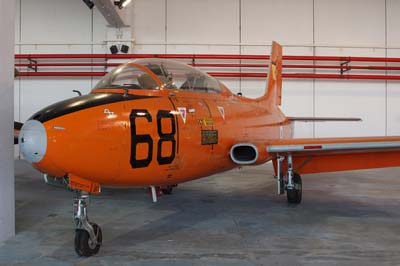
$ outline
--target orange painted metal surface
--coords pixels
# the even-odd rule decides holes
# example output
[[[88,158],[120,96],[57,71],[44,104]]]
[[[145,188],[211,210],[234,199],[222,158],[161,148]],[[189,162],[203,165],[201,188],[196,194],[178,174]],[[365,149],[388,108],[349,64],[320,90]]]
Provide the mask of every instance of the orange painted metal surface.
[[[238,167],[231,159],[229,155],[232,146],[239,143],[250,143],[257,147],[259,157],[255,164],[261,164],[273,159],[276,164],[277,153],[267,153],[268,145],[285,145],[306,144],[313,148],[325,143],[339,143],[399,141],[400,137],[328,139],[292,139],[292,122],[280,111],[282,76],[282,55],[280,46],[274,42],[269,71],[269,78],[265,95],[257,99],[251,99],[232,94],[222,83],[220,93],[206,93],[165,88],[157,78],[158,90],[94,89],[91,93],[100,95],[108,93],[134,95],[140,98],[96,106],[60,116],[43,123],[47,133],[47,151],[43,159],[33,165],[42,171],[55,176],[69,175],[72,188],[94,192],[99,191],[101,186],[162,186],[176,184]],[[294,154],[294,165],[299,173],[310,173],[394,166],[400,165],[400,151],[374,150],[376,151],[318,152],[298,152]],[[142,70],[150,74],[147,70],[141,67]]]
[[[98,194],[102,191],[101,190],[100,184],[97,183],[71,174],[70,176],[69,174],[69,187],[75,189],[90,192],[88,193]]]
[[[219,95],[177,91],[139,92],[134,91],[136,95],[140,93],[160,96],[155,98],[115,103],[105,107],[114,113],[112,117],[104,114],[104,106],[96,107],[56,118],[45,123],[49,141],[46,155],[44,159],[35,166],[47,173],[54,168],[63,170],[65,174],[70,173],[104,185],[121,186],[131,185],[135,186],[175,184],[231,169],[237,166],[229,158],[229,149],[236,143],[248,141],[250,137],[254,143],[260,142],[260,150],[265,150],[262,163],[270,159],[267,155],[264,140],[266,135],[270,136],[275,139],[279,138],[281,124],[286,136],[291,136],[291,126],[280,114],[271,114],[264,102],[250,102],[242,97],[231,94],[227,91]],[[151,163],[147,167],[133,168],[130,164],[131,147],[130,114],[133,109],[147,110],[152,118],[151,122],[144,118],[136,118],[137,135],[149,134],[153,140],[152,155]],[[175,137],[176,145],[176,156],[171,164],[160,165],[157,161],[158,145],[160,138],[158,134],[156,117],[159,110],[174,111],[176,131]],[[218,130],[218,144],[212,145],[201,145],[201,130]],[[148,145],[137,145],[137,152],[138,159],[144,159],[148,152]],[[166,142],[162,147],[163,157],[171,154],[171,144]],[[162,126],[165,133],[171,132],[170,120],[166,118]],[[186,121],[184,121],[177,108],[186,108]],[[50,175],[61,176],[59,171],[53,171]],[[68,133],[56,129],[58,127],[64,127]],[[224,116],[217,108],[224,108]],[[106,92],[104,89],[92,93]],[[266,124],[265,116],[269,117]],[[176,96],[169,96],[172,92]],[[194,114],[189,112],[195,110]]]
[[[338,154],[303,155],[294,158],[294,166],[295,172],[302,174],[329,172],[353,170],[368,169],[376,168],[393,167],[400,165],[400,151],[380,151],[375,152],[354,152]]]

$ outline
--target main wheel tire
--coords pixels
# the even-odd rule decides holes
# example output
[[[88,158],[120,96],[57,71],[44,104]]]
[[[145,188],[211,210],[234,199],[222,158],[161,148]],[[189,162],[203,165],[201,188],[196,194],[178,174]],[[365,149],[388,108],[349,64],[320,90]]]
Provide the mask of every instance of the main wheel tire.
[[[97,240],[97,244],[93,243],[93,242],[90,238],[89,234],[86,230],[82,229],[76,229],[75,238],[75,249],[76,253],[80,256],[88,257],[97,254],[101,246],[102,240],[102,231],[100,227],[96,224],[95,223],[91,223],[92,226]]]
[[[288,203],[294,204],[298,204],[301,202],[302,198],[302,180],[300,175],[296,173],[295,172],[293,178],[294,188],[288,189],[287,190],[287,197]]]
[[[168,185],[168,186],[162,188],[161,190],[164,195],[168,195],[172,194],[173,188],[173,186],[172,185]]]

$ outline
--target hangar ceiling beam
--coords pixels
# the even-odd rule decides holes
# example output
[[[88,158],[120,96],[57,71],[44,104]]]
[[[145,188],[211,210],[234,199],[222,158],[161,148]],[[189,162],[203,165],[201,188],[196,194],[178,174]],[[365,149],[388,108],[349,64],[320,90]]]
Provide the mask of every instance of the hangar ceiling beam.
[[[97,8],[104,17],[111,27],[119,28],[126,27],[127,27],[122,19],[120,15],[117,11],[114,4],[109,0],[93,0],[94,3]]]

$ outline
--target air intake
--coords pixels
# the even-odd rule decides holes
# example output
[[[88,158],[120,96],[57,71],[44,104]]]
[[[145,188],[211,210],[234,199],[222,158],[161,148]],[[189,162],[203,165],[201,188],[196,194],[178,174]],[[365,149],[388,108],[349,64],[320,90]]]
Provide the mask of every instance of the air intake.
[[[240,165],[247,165],[255,163],[258,159],[259,154],[256,146],[252,144],[248,143],[238,143],[240,144],[236,144],[231,148],[230,152],[230,156],[233,162]]]

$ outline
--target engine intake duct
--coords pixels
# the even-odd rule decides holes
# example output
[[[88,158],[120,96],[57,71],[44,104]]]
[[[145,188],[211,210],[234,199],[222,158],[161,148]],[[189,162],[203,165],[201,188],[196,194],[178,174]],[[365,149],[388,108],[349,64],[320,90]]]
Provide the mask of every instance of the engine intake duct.
[[[240,165],[247,165],[255,163],[258,160],[259,154],[258,150],[256,146],[250,143],[241,143],[233,145],[230,151],[230,156],[233,162]]]

